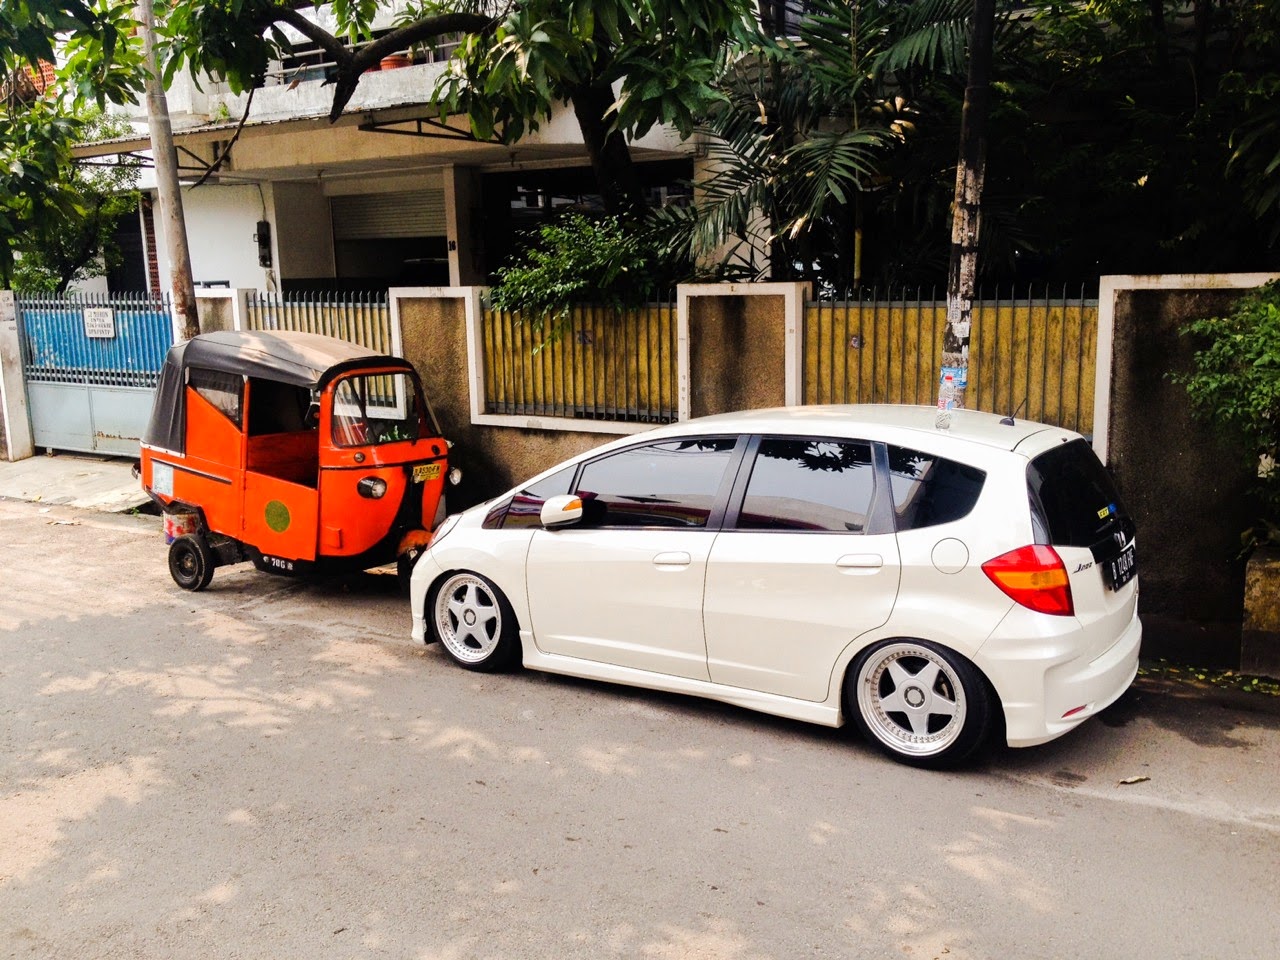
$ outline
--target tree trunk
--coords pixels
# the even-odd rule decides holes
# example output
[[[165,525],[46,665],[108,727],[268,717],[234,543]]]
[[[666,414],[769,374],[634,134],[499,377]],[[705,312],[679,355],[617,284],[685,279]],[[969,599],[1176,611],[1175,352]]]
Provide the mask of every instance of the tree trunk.
[[[606,85],[583,85],[573,92],[571,101],[604,205],[607,213],[623,216],[638,216],[646,210],[644,193],[624,136],[616,130],[610,130],[607,114],[614,101],[612,90]]]
[[[963,102],[948,279],[947,312],[938,400],[939,426],[945,426],[949,420],[945,411],[963,407],[967,387],[972,306],[976,283],[982,190],[985,170],[986,134],[994,26],[994,0],[976,0],[973,18],[968,79]]]
[[[189,339],[200,332],[182,201],[177,169],[177,158],[164,88],[160,77],[155,42],[152,0],[139,0],[138,15],[142,29],[148,73],[146,83],[148,117],[157,185],[157,194],[163,218],[170,262],[170,277],[176,323],[175,339]]]

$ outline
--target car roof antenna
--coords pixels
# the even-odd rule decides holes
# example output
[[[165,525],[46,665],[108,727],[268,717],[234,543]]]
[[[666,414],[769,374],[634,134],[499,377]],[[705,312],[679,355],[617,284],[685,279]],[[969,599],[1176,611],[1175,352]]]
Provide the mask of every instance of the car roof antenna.
[[[1015,418],[1020,412],[1026,404],[1028,399],[1025,395],[1023,400],[1015,410],[1008,416],[1000,420],[1001,425],[1015,426]]]

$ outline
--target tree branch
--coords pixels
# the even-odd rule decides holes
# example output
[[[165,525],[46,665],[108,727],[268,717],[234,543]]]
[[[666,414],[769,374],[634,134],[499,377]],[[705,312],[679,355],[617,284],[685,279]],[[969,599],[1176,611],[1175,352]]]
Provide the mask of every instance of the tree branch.
[[[466,12],[455,12],[426,17],[400,27],[354,51],[342,41],[295,9],[283,7],[272,10],[269,22],[257,24],[263,29],[275,22],[285,23],[319,46],[336,63],[335,89],[329,117],[331,123],[338,119],[354,94],[363,73],[374,66],[387,55],[444,35],[458,33],[482,34],[492,31],[500,21],[496,17]]]

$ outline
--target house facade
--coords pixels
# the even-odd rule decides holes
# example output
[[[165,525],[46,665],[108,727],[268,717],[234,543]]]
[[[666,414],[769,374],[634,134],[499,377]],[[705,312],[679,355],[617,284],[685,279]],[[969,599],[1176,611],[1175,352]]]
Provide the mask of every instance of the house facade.
[[[326,81],[330,66],[298,39],[293,58],[274,64],[263,87],[235,96],[222,84],[178,74],[166,93],[178,156],[193,277],[197,285],[288,292],[300,290],[373,290],[399,286],[452,286],[484,283],[525,232],[563,208],[598,209],[600,202],[576,118],[567,107],[513,145],[475,140],[463,116],[441,119],[427,101],[449,55],[447,44],[423,62],[385,59],[383,69],[367,73],[338,121],[328,121],[333,89]],[[127,266],[100,285],[116,289],[168,291],[170,273],[162,220],[154,214],[154,181],[143,180],[143,207],[121,235]],[[660,204],[683,192],[694,175],[694,147],[666,128],[658,127],[632,145],[632,153],[653,200]],[[137,135],[76,147],[80,162],[111,162],[116,155],[145,154],[151,149],[142,107],[131,108]]]

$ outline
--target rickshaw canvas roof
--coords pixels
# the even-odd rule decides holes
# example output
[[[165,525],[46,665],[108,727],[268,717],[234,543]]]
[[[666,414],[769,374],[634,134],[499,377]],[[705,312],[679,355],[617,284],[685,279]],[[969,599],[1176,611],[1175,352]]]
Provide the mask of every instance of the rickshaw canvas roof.
[[[379,359],[383,356],[357,344],[312,333],[285,331],[256,331],[236,332],[224,331],[201,335],[173,348],[181,351],[179,362],[184,367],[197,367],[281,381],[300,386],[317,387],[330,368],[355,361]],[[386,357],[389,364],[404,365],[403,359]]]
[[[201,335],[171,347],[160,374],[152,413],[143,441],[147,445],[180,453],[185,452],[185,370],[192,367],[277,381],[313,389],[321,386],[347,365],[369,362],[412,369],[410,364],[402,358],[383,355],[357,344],[317,334],[291,331],[220,331]]]

